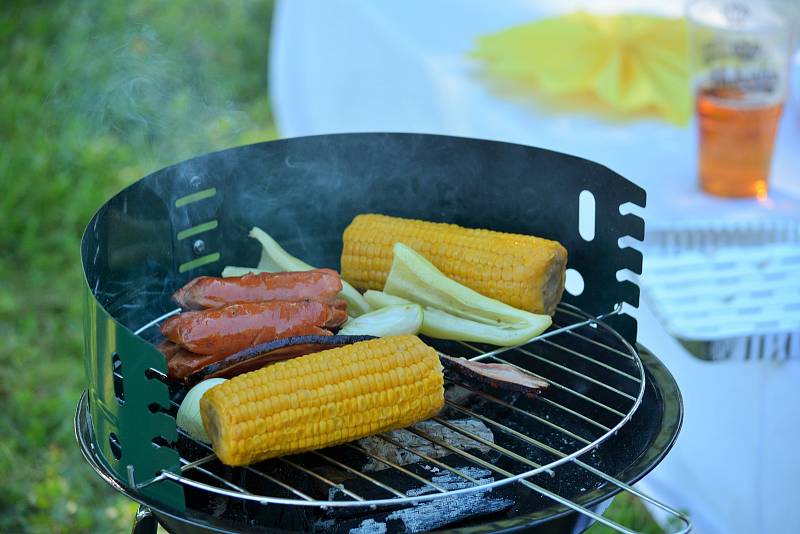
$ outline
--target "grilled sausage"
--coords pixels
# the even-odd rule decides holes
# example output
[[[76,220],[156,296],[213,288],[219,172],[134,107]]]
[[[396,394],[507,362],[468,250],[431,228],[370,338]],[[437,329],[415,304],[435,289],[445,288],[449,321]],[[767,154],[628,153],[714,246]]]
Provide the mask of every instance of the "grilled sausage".
[[[319,343],[291,344],[248,359],[236,356],[247,353],[249,348],[229,356],[195,354],[171,342],[166,341],[172,347],[164,347],[164,343],[158,347],[168,358],[168,377],[175,380],[187,380],[193,382],[213,377],[223,377],[228,378],[252,370],[260,368],[269,363],[330,348],[333,346]],[[281,339],[260,346],[276,345],[287,340],[307,339],[316,340],[334,337],[328,330],[322,330],[324,336],[306,336]]]
[[[164,341],[157,345],[158,350],[163,353],[168,362],[168,378],[195,383],[210,378],[222,377],[229,378],[258,369],[271,363],[370,339],[373,336],[349,336],[335,335],[324,329],[324,335],[300,336],[283,338],[254,346],[225,357],[214,355],[201,355],[193,353],[168,340]]]
[[[313,300],[328,301],[334,299],[342,289],[341,279],[336,271],[329,269],[315,269],[310,271],[298,272],[264,273],[249,273],[243,276],[226,278],[203,276],[193,279],[173,294],[173,300],[184,309],[193,310],[215,308],[238,302],[253,302],[279,300],[291,301],[302,300]]]
[[[186,312],[170,318],[161,325],[161,332],[166,338],[196,354],[226,356],[251,346],[286,337],[304,335],[326,335],[324,329],[341,326],[347,319],[346,306],[336,301],[329,303],[308,300],[304,301],[274,301],[233,304],[219,308]]]
[[[168,377],[174,379],[184,379],[205,366],[216,362],[224,358],[223,356],[211,355],[201,355],[193,353],[178,345],[172,342],[167,340],[156,346],[163,353],[167,360],[168,373]]]

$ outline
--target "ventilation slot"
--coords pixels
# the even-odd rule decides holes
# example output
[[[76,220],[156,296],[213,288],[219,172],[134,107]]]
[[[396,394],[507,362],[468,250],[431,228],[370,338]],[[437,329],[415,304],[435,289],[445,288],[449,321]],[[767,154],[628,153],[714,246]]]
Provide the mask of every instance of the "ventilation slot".
[[[218,220],[212,220],[183,230],[177,233],[177,240],[182,240],[208,231],[216,229],[218,226]]]
[[[565,287],[566,291],[574,296],[578,296],[582,294],[584,290],[584,280],[581,274],[574,269],[571,268],[566,270],[566,276]]]
[[[161,372],[151,368],[147,368],[144,373],[145,377],[149,380],[156,380],[163,381],[167,376]]]
[[[216,252],[195,259],[184,263],[179,266],[179,272],[182,273],[202,266],[208,264],[218,261],[220,258],[220,254]]]
[[[148,404],[148,409],[151,413],[155,414],[156,413],[169,413],[169,410],[164,408],[159,404],[155,402]]]
[[[175,202],[175,207],[180,207],[202,200],[216,196],[216,188],[210,188],[178,198]]]
[[[115,433],[109,433],[109,446],[112,454],[116,460],[120,460],[122,455],[122,448],[120,443]]]
[[[113,377],[113,381],[114,393],[120,405],[124,404],[124,389],[123,378],[122,363],[118,353],[114,352],[111,356],[112,357]]]
[[[595,206],[595,197],[589,190],[583,190],[579,196],[579,235],[586,241],[592,241],[595,236],[595,225],[596,221]]]
[[[172,443],[162,436],[158,436],[153,439],[152,438],[152,443],[155,448],[168,447],[172,447]]]

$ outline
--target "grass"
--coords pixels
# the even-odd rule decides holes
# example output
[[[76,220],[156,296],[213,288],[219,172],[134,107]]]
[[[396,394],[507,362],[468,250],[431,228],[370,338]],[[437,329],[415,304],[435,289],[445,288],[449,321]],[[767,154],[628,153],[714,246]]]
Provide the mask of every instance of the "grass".
[[[87,220],[110,195],[149,172],[197,154],[276,137],[267,96],[267,65],[271,2],[194,0],[150,1],[90,0],[58,3],[25,1],[0,3],[0,46],[5,58],[0,79],[0,340],[0,532],[128,532],[136,506],[101,482],[80,457],[70,428],[74,407],[85,386],[81,323],[79,240]],[[653,527],[646,514],[623,501],[616,511]]]
[[[664,532],[660,527],[652,518],[647,510],[642,503],[636,498],[627,494],[619,494],[613,501],[604,514],[604,516],[634,531],[644,534],[661,534]],[[586,534],[614,534],[617,532],[612,529],[603,525],[595,524],[586,531]]]
[[[93,1],[57,3],[0,2],[0,44],[5,60],[0,76],[0,252],[0,437],[0,532],[128,532],[135,507],[101,482],[80,458],[71,430],[72,412],[85,384],[82,349],[79,241],[84,226],[96,209],[114,192],[153,170],[194,155],[276,136],[267,99],[266,79],[271,8],[269,2],[228,2],[204,0],[159,2]]]

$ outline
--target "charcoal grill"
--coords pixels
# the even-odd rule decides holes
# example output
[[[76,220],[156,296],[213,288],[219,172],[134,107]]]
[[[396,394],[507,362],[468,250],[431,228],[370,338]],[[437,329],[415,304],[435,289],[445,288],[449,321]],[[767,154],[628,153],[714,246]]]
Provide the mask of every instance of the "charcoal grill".
[[[627,208],[645,205],[645,191],[604,167],[569,155],[507,143],[433,135],[372,133],[317,136],[262,143],[206,155],[160,170],[123,190],[101,207],[86,229],[81,250],[86,282],[85,351],[89,388],[79,402],[75,420],[76,436],[85,458],[105,481],[142,505],[136,526],[143,531],[156,519],[170,531],[232,532],[301,530],[374,532],[456,528],[471,532],[509,531],[537,527],[542,531],[579,532],[595,521],[631,533],[600,514],[612,495],[625,490],[678,518],[683,533],[691,529],[687,517],[631,487],[663,458],[676,439],[682,420],[682,399],[673,378],[655,356],[636,343],[636,321],[627,311],[638,305],[639,291],[625,273],[641,273],[641,253],[619,243],[643,238],[644,222]],[[253,225],[265,229],[294,254],[317,266],[338,267],[342,230],[357,213],[373,212],[539,235],[560,241],[569,250],[569,277],[579,281],[564,298],[548,331],[520,347],[499,348],[478,344],[427,340],[442,352],[471,359],[508,363],[546,378],[552,386],[536,400],[447,380],[445,410],[429,421],[363,441],[239,468],[222,466],[209,448],[176,428],[174,416],[185,389],[166,380],[166,362],[151,343],[158,340],[158,323],[178,311],[168,297],[195,275],[218,274],[225,264],[256,265],[261,250],[245,236]]]

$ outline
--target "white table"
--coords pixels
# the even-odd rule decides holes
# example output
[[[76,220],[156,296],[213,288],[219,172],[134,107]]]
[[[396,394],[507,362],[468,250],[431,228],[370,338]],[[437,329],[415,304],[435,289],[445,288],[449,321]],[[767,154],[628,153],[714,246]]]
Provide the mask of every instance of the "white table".
[[[589,2],[560,2],[558,8],[529,1],[507,0],[503,3],[468,0],[384,2],[291,0],[277,4],[272,35],[270,92],[281,135],[288,137],[324,133],[367,131],[425,132],[510,141],[567,152],[603,163],[648,190],[648,207],[644,214],[649,228],[669,228],[674,221],[745,220],[800,217],[800,94],[796,89],[784,113],[775,154],[770,198],[765,204],[752,200],[722,201],[698,193],[695,175],[695,140],[693,128],[679,128],[653,119],[613,126],[586,116],[555,115],[496,98],[475,75],[475,65],[466,58],[477,36],[531,20],[580,8]],[[682,435],[669,457],[641,484],[644,490],[674,506],[689,510],[699,533],[800,532],[800,516],[795,509],[800,500],[800,465],[793,450],[800,441],[800,363],[704,363],[692,357],[666,333],[644,303],[639,312],[639,340],[654,351],[674,373],[684,395],[686,417]],[[681,14],[681,2],[598,1],[590,3],[593,11],[611,12],[632,7],[666,15]]]

